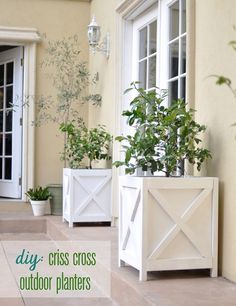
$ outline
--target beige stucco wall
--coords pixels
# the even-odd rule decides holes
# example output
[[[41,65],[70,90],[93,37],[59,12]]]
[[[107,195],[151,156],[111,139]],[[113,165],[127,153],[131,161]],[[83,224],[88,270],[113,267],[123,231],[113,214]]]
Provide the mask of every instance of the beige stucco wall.
[[[108,31],[110,35],[110,55],[108,59],[101,53],[97,51],[94,55],[91,51],[89,55],[90,71],[92,75],[98,72],[99,78],[97,85],[93,90],[102,95],[102,103],[101,107],[89,106],[89,127],[93,127],[99,124],[104,124],[109,132],[114,136],[117,135],[116,126],[116,122],[120,118],[116,118],[117,96],[117,73],[118,61],[121,55],[121,50],[117,50],[116,46],[117,34],[117,17],[115,8],[120,1],[118,0],[91,0],[91,19],[94,14],[97,22],[101,27],[101,41]],[[113,168],[113,208],[113,215],[118,216],[117,190],[118,182],[117,170]],[[103,161],[99,166],[108,166]],[[112,166],[109,162],[108,167]]]
[[[59,39],[78,34],[82,53],[82,59],[88,61],[88,46],[86,36],[86,31],[90,16],[90,3],[86,1],[70,0],[18,0],[4,1],[0,0],[1,13],[0,26],[27,27],[35,27],[41,34],[46,33],[48,40]],[[61,183],[62,179],[62,170],[63,164],[60,160],[59,155],[63,148],[63,142],[58,132],[57,126],[53,125],[45,125],[36,130],[36,140],[35,147],[36,151],[35,162],[35,184]],[[45,71],[40,69],[39,65],[43,58],[45,49],[45,42],[44,40],[37,46],[37,75],[36,94],[41,94],[50,95],[53,93],[52,84],[49,79],[45,77]],[[81,113],[87,121],[87,110],[83,109]]]
[[[208,134],[206,138],[206,142],[212,152],[213,158],[207,165],[206,171],[202,171],[208,175],[219,177],[220,181],[220,237],[219,249],[220,261],[220,268],[224,276],[232,281],[236,281],[236,266],[235,262],[236,254],[236,180],[235,176],[236,170],[236,141],[235,137],[236,133],[236,128],[229,125],[236,122],[236,100],[230,91],[225,87],[216,87],[214,78],[210,77],[211,75],[220,74],[228,76],[233,80],[236,88],[235,72],[236,64],[236,52],[229,47],[228,42],[236,38],[236,32],[231,28],[235,23],[236,0],[196,0],[195,31],[195,109],[197,110],[196,117],[199,122],[207,125],[208,129]]]
[[[92,75],[98,72],[99,76],[99,80],[95,90],[101,94],[103,99],[102,106],[96,108],[90,105],[89,112],[89,127],[95,126],[100,123],[105,124],[108,130],[112,133],[114,133],[115,109],[115,103],[116,98],[115,94],[116,84],[115,77],[116,79],[116,62],[117,52],[120,52],[120,50],[116,50],[116,14],[115,9],[118,2],[117,0],[113,0],[109,1],[105,0],[92,0],[91,5],[91,17],[95,14],[97,23],[101,26],[101,42],[106,33],[109,32],[110,34],[110,55],[108,59],[101,53],[96,52],[94,55],[91,51],[89,56],[90,70]]]

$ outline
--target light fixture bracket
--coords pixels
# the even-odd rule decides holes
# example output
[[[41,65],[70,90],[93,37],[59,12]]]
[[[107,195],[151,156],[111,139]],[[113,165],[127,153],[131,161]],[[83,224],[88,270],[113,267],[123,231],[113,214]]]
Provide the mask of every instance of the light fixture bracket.
[[[110,37],[108,32],[107,32],[104,38],[103,37],[103,41],[99,44],[96,44],[90,45],[90,49],[94,54],[96,51],[99,52],[103,53],[106,57],[108,60],[110,53]]]
[[[101,33],[100,26],[97,24],[95,16],[94,15],[89,25],[88,26],[88,32],[87,32],[90,49],[93,53],[97,52],[101,52],[107,57],[105,58],[109,58],[110,50],[110,36],[108,32],[106,34],[101,43],[99,44]]]

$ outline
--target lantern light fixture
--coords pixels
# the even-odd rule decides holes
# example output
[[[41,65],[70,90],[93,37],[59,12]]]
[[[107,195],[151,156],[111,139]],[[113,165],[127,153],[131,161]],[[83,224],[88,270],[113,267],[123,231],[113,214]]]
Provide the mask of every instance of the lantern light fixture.
[[[88,26],[88,30],[87,32],[90,49],[94,54],[96,51],[104,53],[104,54],[108,59],[110,52],[110,44],[109,35],[108,31],[100,44],[99,43],[101,35],[101,30],[99,25],[97,24],[95,16],[94,15],[89,25]]]

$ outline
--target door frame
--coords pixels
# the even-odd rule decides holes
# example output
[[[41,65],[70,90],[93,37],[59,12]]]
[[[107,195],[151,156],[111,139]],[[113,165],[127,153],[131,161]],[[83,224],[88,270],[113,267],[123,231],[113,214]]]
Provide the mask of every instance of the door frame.
[[[1,85],[1,89],[3,94],[3,99],[0,107],[1,109],[1,151],[0,153],[1,157],[0,166],[1,164],[0,183],[0,193],[1,197],[6,198],[17,199],[21,198],[22,192],[22,186],[21,182],[22,176],[22,103],[21,99],[16,98],[22,96],[23,86],[23,66],[22,62],[23,54],[23,46],[19,46],[0,52],[0,64],[3,69],[3,81]],[[13,77],[8,82],[8,70],[7,68],[10,63],[12,64],[12,70],[9,74]],[[11,161],[11,168],[6,172],[7,161]],[[8,91],[10,90],[13,99],[9,100]],[[11,119],[11,125],[6,125],[10,117]],[[7,146],[7,143],[10,144],[9,139],[11,139],[11,147]],[[10,106],[9,102],[14,104]],[[15,103],[16,107],[13,107]]]
[[[35,97],[36,79],[36,44],[42,40],[36,28],[26,28],[10,27],[0,26],[0,45],[5,45],[24,46],[24,58],[23,87],[23,97]],[[35,107],[34,103],[29,103],[29,106],[23,108],[23,115],[22,138],[22,195],[20,201],[26,201],[25,193],[29,187],[30,188],[34,186],[35,147],[35,127],[31,124],[35,117]]]

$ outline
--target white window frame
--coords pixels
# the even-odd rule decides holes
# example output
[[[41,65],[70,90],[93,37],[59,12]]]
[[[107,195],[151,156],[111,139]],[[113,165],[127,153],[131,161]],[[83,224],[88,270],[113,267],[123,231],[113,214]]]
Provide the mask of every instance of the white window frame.
[[[37,29],[31,28],[26,28],[10,27],[0,26],[0,45],[5,45],[24,46],[24,55],[23,96],[35,96],[36,74],[36,45],[41,39]],[[31,124],[35,117],[35,107],[34,103],[30,103],[28,107],[23,107],[23,132],[22,155],[22,196],[21,201],[25,201],[26,199],[25,193],[27,189],[34,186],[34,175],[35,161],[34,157],[35,153],[35,148],[34,144],[35,140],[35,128]]]

